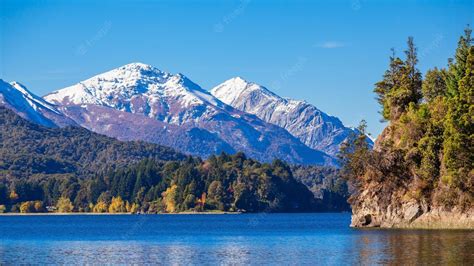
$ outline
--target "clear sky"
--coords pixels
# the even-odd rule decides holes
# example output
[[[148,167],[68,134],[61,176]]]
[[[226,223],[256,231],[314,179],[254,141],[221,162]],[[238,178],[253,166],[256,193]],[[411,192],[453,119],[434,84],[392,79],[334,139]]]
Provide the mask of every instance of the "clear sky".
[[[143,62],[173,73],[181,72],[207,90],[234,76],[239,76],[267,87],[281,96],[306,100],[329,114],[337,116],[348,126],[356,126],[361,119],[367,119],[370,133],[377,136],[383,128],[378,112],[379,108],[372,92],[374,83],[379,80],[387,66],[390,48],[395,48],[401,54],[408,36],[413,36],[420,52],[420,68],[423,72],[434,66],[446,66],[447,58],[452,56],[458,39],[467,23],[473,25],[474,1],[373,1],[357,0],[335,1],[266,1],[250,0],[228,1],[21,1],[0,0],[0,78],[9,81],[17,80],[39,95],[71,85],[94,75],[131,62]]]

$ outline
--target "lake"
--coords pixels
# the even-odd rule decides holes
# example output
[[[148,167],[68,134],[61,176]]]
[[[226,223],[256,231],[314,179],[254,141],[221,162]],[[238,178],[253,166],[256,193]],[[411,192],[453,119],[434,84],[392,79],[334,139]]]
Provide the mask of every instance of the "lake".
[[[164,264],[324,264],[334,265],[357,264],[418,264],[423,263],[446,264],[474,264],[474,231],[453,230],[449,231],[413,230],[352,229],[348,227],[350,220],[350,213],[314,213],[308,214],[178,215],[85,215],[31,216],[0,216],[0,264],[52,264],[82,264],[86,263],[131,264],[159,263]]]

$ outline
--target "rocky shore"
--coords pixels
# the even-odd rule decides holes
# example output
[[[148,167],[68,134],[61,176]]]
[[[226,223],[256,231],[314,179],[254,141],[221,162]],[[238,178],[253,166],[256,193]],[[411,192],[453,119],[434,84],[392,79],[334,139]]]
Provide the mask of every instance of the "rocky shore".
[[[412,200],[403,202],[397,197],[397,193],[392,194],[392,198],[388,202],[380,199],[377,195],[377,192],[372,192],[365,190],[354,199],[352,206],[352,214],[351,227],[360,228],[371,228],[375,227],[386,228],[402,228],[425,229],[474,229],[474,207],[467,210],[462,210],[456,207],[449,209],[438,207],[433,207],[424,202],[417,202]],[[389,204],[384,204],[380,202],[386,202]]]

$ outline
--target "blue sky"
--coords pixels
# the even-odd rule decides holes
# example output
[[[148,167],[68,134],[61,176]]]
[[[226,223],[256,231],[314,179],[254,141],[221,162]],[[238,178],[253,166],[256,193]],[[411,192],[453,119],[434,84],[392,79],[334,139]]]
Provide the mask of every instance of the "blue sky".
[[[434,66],[443,67],[452,55],[459,37],[467,24],[473,24],[474,1],[372,1],[358,0],[336,1],[263,1],[251,0],[229,1],[22,1],[0,0],[0,78],[9,81],[18,80],[39,95],[76,83],[94,75],[131,62],[143,62],[173,73],[183,73],[204,88],[209,89],[234,76],[239,76],[267,87],[282,96],[306,100],[329,114],[339,117],[346,125],[355,126],[362,119],[366,119],[373,135],[379,134],[385,125],[380,123],[379,109],[372,92],[374,83],[378,81],[386,68],[391,47],[402,53],[408,36],[414,36],[420,52],[420,68],[423,72]]]

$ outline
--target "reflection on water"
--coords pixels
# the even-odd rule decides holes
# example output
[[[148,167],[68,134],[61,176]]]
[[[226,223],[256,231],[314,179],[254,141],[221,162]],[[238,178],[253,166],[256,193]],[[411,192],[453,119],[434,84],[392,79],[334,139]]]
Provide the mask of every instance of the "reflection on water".
[[[347,227],[350,217],[346,214],[273,214],[258,217],[258,223],[250,222],[256,219],[250,215],[149,216],[145,219],[132,216],[105,216],[97,217],[79,216],[57,217],[0,217],[0,264],[20,264],[41,263],[64,264],[150,264],[157,263],[178,265],[199,264],[329,264],[333,265],[354,264],[439,264],[444,265],[461,264],[474,265],[474,231],[394,230],[355,230]]]
[[[435,230],[361,230],[353,246],[358,250],[359,254],[357,261],[363,264],[366,264],[374,262],[386,264],[435,264],[440,265],[467,264],[471,265],[474,261],[474,231],[446,230],[439,231]]]

